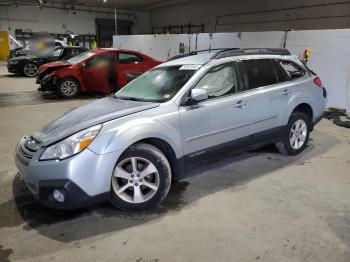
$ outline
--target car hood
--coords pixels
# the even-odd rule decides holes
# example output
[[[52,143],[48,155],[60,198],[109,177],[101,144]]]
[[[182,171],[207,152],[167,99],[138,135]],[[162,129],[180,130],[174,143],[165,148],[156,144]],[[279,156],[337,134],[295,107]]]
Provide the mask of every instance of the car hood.
[[[29,54],[25,54],[17,55],[14,57],[8,60],[12,61],[29,60],[33,60],[38,59],[45,58],[45,56],[42,56],[36,55],[32,53],[27,53]]]
[[[42,73],[48,69],[58,69],[56,68],[71,66],[71,64],[67,62],[63,61],[54,61],[56,62],[52,62],[44,64],[39,67],[39,69],[38,73],[40,74]]]
[[[77,108],[67,112],[64,115],[43,127],[40,131],[32,134],[32,137],[43,146],[46,146],[69,136],[77,132],[92,126],[135,113],[153,108],[158,107],[160,103],[134,101],[117,99],[111,96],[112,97],[103,98],[83,106]]]
[[[10,61],[20,61],[34,58],[33,56],[25,55],[21,55],[19,56],[14,57],[10,59],[8,60]]]

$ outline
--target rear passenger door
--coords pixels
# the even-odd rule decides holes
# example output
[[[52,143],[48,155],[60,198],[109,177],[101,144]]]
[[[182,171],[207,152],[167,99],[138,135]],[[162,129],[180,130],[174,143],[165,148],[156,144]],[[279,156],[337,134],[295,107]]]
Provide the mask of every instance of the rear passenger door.
[[[286,83],[289,79],[287,74],[283,72],[281,67],[277,67],[276,61],[273,59],[250,59],[241,61],[242,70],[244,71],[244,82],[249,92],[251,101],[251,113],[250,117],[251,121],[251,132],[255,140],[260,140],[264,141],[270,138],[274,138],[280,130],[281,124],[280,113],[287,104],[289,95],[291,94],[291,91]]]

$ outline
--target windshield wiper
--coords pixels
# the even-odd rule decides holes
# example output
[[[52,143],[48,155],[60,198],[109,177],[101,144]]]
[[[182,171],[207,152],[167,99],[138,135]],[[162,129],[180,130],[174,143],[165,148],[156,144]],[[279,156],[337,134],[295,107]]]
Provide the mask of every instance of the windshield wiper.
[[[120,96],[114,95],[114,98],[118,99],[127,100],[135,101],[148,102],[164,102],[164,100],[148,99],[139,98],[131,97]]]
[[[132,97],[116,96],[117,95],[113,96],[118,99],[126,100],[137,101],[141,101],[143,100]]]

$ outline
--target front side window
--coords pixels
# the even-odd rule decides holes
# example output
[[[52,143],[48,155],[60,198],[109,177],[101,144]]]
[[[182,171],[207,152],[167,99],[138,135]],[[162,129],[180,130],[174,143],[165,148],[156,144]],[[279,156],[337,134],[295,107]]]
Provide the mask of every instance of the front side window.
[[[278,83],[278,81],[276,69],[273,60],[269,59],[253,59],[249,60],[246,60],[242,61],[242,63],[246,73],[245,78],[245,82],[249,89],[252,89],[265,86],[272,85]]]
[[[172,66],[168,67],[156,68],[145,73],[129,83],[123,88],[115,94],[115,97],[121,99],[125,99],[147,101],[158,101],[162,102],[167,101],[173,97],[187,82],[194,74],[197,70],[183,70],[183,67],[179,66]]]
[[[110,68],[112,64],[113,60],[113,54],[109,53],[102,53],[104,54],[99,54],[95,56],[86,63],[87,68],[88,67],[99,68]]]
[[[221,65],[215,67],[206,73],[202,79],[198,82],[195,88],[202,89],[206,90],[209,98],[213,98],[227,95],[235,93],[240,91],[239,88],[239,83],[238,78],[236,74],[235,67],[235,63],[229,63]]]
[[[142,62],[143,60],[142,58],[136,55],[129,53],[119,53],[118,55],[119,63],[122,64],[136,64]]]

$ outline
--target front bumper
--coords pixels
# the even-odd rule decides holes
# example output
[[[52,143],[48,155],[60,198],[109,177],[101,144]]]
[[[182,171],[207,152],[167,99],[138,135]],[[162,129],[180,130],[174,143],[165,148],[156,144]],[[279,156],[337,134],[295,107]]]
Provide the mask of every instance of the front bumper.
[[[116,160],[118,159],[118,155],[114,153],[99,155],[87,149],[72,157],[61,161],[57,160],[39,161],[39,157],[45,148],[42,148],[35,152],[26,150],[23,146],[27,138],[23,137],[17,146],[15,157],[15,162],[26,185],[37,201],[44,205],[52,208],[65,209],[75,209],[108,200],[110,188],[111,178]],[[52,195],[54,189],[60,190],[65,196],[65,201],[61,203],[55,200]]]
[[[7,65],[7,69],[9,73],[13,73],[18,74],[22,73],[22,70],[19,64],[20,63],[14,64],[12,64],[8,63]]]
[[[43,77],[42,77],[39,75],[38,75],[36,80],[36,84],[39,84],[40,86],[38,89],[38,91],[51,91],[56,89],[57,85],[57,77],[52,77],[48,75],[46,75]]]
[[[61,180],[47,180],[39,181],[39,193],[35,198],[38,202],[47,207],[57,209],[71,210],[89,206],[99,203],[108,201],[109,197],[109,192],[102,193],[94,196],[90,196],[80,188],[80,187],[70,180],[66,179]],[[57,189],[63,194],[65,199],[63,203],[56,201],[53,196],[53,191]]]

